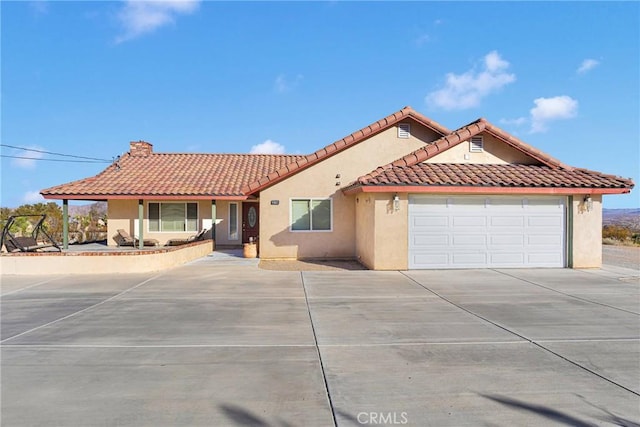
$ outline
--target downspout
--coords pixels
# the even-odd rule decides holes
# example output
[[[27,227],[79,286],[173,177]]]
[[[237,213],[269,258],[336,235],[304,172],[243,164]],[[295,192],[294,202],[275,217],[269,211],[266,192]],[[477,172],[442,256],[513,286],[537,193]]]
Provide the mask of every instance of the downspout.
[[[138,221],[139,221],[138,225],[139,247],[139,249],[144,249],[144,241],[143,230],[144,226],[143,221],[144,209],[143,200],[139,198],[138,203]]]
[[[216,228],[216,219],[217,215],[216,200],[212,198],[211,210],[212,226],[211,230],[212,246],[212,250],[215,251]]]
[[[574,197],[572,195],[568,197],[567,225],[567,268],[573,268],[573,233],[574,222],[573,201]]]
[[[63,199],[63,249],[68,249],[69,243],[69,237],[68,233],[69,229],[68,206],[68,199]]]

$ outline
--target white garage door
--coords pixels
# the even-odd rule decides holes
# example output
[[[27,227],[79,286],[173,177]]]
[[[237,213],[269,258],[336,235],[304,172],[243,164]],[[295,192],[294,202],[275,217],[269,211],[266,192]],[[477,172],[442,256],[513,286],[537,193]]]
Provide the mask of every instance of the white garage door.
[[[429,196],[415,195],[409,197],[409,269],[512,267],[565,267],[565,197],[527,197]]]

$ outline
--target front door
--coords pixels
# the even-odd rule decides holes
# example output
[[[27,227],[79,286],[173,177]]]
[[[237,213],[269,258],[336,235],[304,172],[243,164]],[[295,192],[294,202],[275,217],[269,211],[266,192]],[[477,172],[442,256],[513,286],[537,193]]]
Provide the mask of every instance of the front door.
[[[259,203],[255,202],[244,202],[242,210],[242,242],[246,243],[257,240],[259,235]]]

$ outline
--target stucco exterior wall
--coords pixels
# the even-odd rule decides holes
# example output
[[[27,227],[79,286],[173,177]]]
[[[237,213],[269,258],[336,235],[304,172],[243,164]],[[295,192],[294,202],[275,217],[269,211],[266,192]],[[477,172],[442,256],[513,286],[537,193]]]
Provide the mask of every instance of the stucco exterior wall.
[[[602,195],[592,195],[593,207],[590,212],[587,209],[587,205],[584,201],[584,195],[574,195],[571,208],[573,212],[573,268],[599,268],[602,264]]]
[[[397,193],[400,200],[398,211],[395,210],[393,204],[394,193],[375,193],[375,255],[374,270],[404,270],[408,269],[408,193]]]
[[[375,245],[376,241],[375,236],[375,201],[369,194],[358,194],[356,197],[356,218],[355,222],[356,230],[356,256],[360,263],[370,269],[375,269]]]
[[[107,242],[108,246],[117,246],[117,241],[113,239],[117,234],[117,229],[123,229],[133,236],[134,219],[138,217],[138,204],[137,200],[109,200],[107,208]]]
[[[470,153],[470,141],[465,141],[425,161],[425,163],[452,163],[459,164],[463,163],[472,164],[539,164],[536,160],[498,140],[493,136],[486,134],[481,134],[483,137],[483,152],[475,153]]]
[[[397,128],[393,127],[310,167],[277,184],[262,191],[260,195],[260,257],[265,259],[274,258],[352,258],[356,256],[356,212],[354,196],[345,196],[340,189],[358,178],[380,166],[397,159],[421,147],[426,143],[437,139],[438,134],[409,121],[411,125],[411,138],[403,139],[397,137]],[[333,205],[332,232],[290,232],[290,198],[331,198]],[[275,200],[280,201],[276,206],[270,203]]]

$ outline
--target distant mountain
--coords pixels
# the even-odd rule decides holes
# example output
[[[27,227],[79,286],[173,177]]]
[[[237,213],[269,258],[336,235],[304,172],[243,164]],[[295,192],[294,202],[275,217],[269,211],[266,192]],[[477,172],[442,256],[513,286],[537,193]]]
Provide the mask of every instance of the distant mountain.
[[[640,209],[605,209],[603,211],[603,225],[616,225],[625,227],[635,231],[640,231]]]
[[[91,204],[85,205],[69,205],[69,216],[72,218],[76,216],[86,215],[90,212],[93,207],[98,211],[100,217],[106,216],[107,210],[107,202],[96,202]]]

